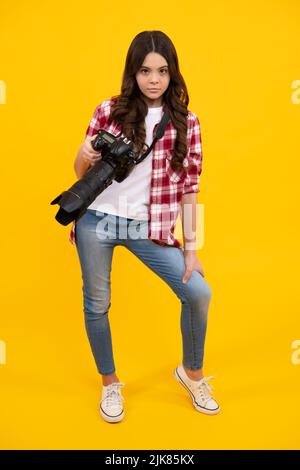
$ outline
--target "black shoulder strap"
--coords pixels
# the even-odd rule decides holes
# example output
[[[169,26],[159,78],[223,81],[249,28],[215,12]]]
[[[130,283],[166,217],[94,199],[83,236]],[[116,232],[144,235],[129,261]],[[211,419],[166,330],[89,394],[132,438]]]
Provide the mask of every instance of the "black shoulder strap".
[[[166,128],[170,120],[170,116],[168,108],[166,106],[166,109],[163,115],[158,127],[156,131],[155,137],[151,145],[143,155],[137,160],[136,159],[136,164],[138,164],[142,162],[148,155],[151,151],[156,142],[163,137]]]

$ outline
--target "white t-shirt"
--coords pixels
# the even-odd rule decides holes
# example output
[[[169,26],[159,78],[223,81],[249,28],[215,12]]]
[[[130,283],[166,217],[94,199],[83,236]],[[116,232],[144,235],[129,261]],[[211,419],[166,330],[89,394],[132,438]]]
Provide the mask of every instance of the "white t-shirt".
[[[150,190],[152,172],[152,150],[143,161],[135,166],[131,172],[123,181],[119,183],[115,180],[103,191],[95,199],[87,208],[92,209],[102,212],[132,219],[149,220]],[[148,108],[148,113],[145,119],[146,143],[150,146],[153,140],[153,131],[155,124],[161,121],[162,115],[162,106],[154,108]]]

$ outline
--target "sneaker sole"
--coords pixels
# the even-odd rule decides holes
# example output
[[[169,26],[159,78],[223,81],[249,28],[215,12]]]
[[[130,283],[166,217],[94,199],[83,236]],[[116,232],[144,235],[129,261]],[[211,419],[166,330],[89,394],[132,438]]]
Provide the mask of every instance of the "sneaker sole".
[[[124,410],[122,411],[120,415],[114,416],[107,415],[102,409],[100,404],[100,414],[102,418],[106,421],[110,423],[115,423],[120,421],[123,420],[123,419],[125,415]]]
[[[190,395],[192,399],[192,402],[196,410],[205,414],[212,415],[214,415],[220,412],[220,407],[214,410],[209,410],[203,407],[202,407],[196,403],[194,397],[192,393],[185,383],[184,382],[179,375],[177,371],[177,368],[175,368],[174,371],[174,375],[177,381],[187,390]]]

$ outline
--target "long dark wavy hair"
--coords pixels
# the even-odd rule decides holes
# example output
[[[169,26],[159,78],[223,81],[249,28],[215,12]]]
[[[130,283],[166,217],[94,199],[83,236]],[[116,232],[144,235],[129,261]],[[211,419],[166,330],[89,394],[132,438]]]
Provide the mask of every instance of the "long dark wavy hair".
[[[169,85],[162,97],[163,103],[166,103],[170,113],[170,117],[173,124],[177,131],[176,140],[174,146],[171,166],[175,171],[186,170],[182,163],[187,153],[187,119],[189,98],[185,82],[180,72],[177,54],[174,45],[168,36],[161,31],[153,30],[155,31],[144,31],[135,36],[128,50],[125,66],[122,79],[121,94],[112,97],[113,102],[110,119],[122,125],[123,132],[126,137],[133,141],[136,150],[139,154],[146,149],[145,145],[146,133],[144,123],[148,110],[148,106],[138,85],[135,76],[142,65],[147,54],[151,52],[156,52],[163,56],[167,62],[169,68],[170,80]]]

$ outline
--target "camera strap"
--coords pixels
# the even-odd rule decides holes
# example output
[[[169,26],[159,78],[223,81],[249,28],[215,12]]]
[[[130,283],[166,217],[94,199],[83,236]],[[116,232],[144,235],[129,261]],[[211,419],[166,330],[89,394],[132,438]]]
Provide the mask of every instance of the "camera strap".
[[[155,136],[151,144],[148,148],[145,153],[142,154],[140,158],[136,161],[136,165],[142,162],[148,155],[151,151],[156,142],[163,137],[166,128],[170,120],[170,116],[168,108],[166,106],[166,109],[164,113],[157,129],[156,132]]]
[[[159,124],[154,138],[151,144],[148,148],[145,153],[144,153],[136,160],[136,164],[138,164],[142,162],[148,155],[151,151],[156,142],[163,137],[166,128],[170,120],[170,116],[168,108],[166,106],[166,109]],[[122,134],[122,130],[121,133],[119,134]]]

